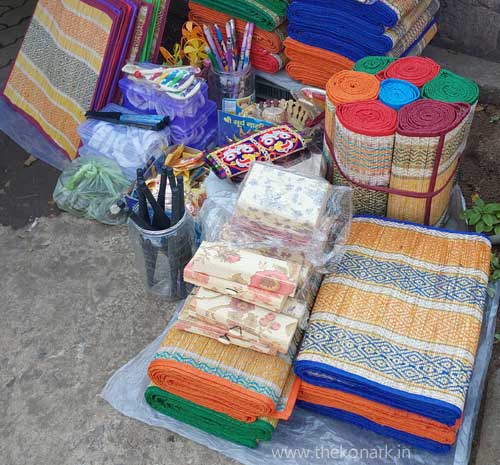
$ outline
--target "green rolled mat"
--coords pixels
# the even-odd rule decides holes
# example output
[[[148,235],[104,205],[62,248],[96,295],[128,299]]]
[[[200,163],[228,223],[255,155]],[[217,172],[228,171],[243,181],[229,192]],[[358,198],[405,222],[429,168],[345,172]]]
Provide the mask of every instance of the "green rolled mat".
[[[479,88],[476,83],[460,76],[448,70],[444,69],[436,77],[424,85],[421,91],[422,97],[452,103],[466,103],[473,105],[478,102],[479,94]]]
[[[355,71],[363,72],[375,75],[379,72],[385,70],[389,64],[397,59],[393,57],[383,56],[367,56],[355,62],[353,69]]]
[[[237,420],[227,415],[201,406],[190,401],[165,391],[154,385],[150,385],[145,392],[145,400],[152,408],[161,413],[195,427],[206,432],[235,443],[251,448],[255,448],[260,441],[266,441],[270,440],[277,424],[277,420],[264,418],[259,418],[254,422],[248,423]]]
[[[288,0],[194,0],[194,2],[214,10],[219,11],[243,20],[255,23],[256,26],[267,31],[272,31],[277,27],[284,22],[288,5]]]

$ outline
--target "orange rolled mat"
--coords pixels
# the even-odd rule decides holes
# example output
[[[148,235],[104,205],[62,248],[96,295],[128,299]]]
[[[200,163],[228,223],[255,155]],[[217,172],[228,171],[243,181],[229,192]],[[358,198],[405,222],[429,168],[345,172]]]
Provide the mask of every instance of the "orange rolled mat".
[[[454,444],[457,432],[461,423],[461,418],[451,427],[426,417],[403,410],[395,408],[352,394],[338,390],[315,386],[301,380],[298,399],[309,403],[342,410],[365,418],[378,424],[417,436],[448,445]]]
[[[315,47],[304,44],[291,38],[287,38],[284,43],[286,56],[290,60],[287,65],[286,70],[291,77],[308,85],[312,85],[324,89],[331,76],[342,70],[352,69],[354,62],[336,53],[331,52]]]
[[[272,53],[279,53],[283,48],[283,41],[286,36],[284,27],[283,26],[272,32],[265,31],[255,26],[252,44],[256,44]],[[220,26],[225,25],[232,17],[223,13],[216,11],[193,2],[189,2],[189,19],[200,24],[207,24],[212,25],[216,23]],[[238,38],[238,46],[241,46],[241,42],[245,31],[246,21],[234,18]],[[221,31],[225,38],[225,27],[221,27]]]

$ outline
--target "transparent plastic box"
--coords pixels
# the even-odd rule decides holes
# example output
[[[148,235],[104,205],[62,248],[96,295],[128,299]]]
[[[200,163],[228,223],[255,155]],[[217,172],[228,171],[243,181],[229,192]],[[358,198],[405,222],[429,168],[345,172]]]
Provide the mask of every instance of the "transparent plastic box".
[[[127,108],[140,113],[155,114],[169,116],[172,120],[177,117],[183,118],[196,116],[206,103],[208,99],[208,85],[204,80],[196,79],[191,88],[192,94],[190,97],[180,99],[174,97],[170,94],[157,89],[154,86],[124,77],[119,82],[119,86],[123,96],[123,105]],[[200,86],[196,92],[195,86]]]

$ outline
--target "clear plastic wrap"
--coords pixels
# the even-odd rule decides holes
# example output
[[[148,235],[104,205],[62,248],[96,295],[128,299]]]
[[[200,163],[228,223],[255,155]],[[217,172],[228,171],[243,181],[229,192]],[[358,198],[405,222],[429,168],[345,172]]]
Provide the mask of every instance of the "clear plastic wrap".
[[[170,144],[171,132],[168,127],[160,131],[145,130],[133,126],[114,124],[108,122],[92,119],[88,119],[78,127],[78,131],[83,145],[79,150],[80,156],[102,156],[116,161],[127,178],[131,180],[135,178],[136,168],[142,168],[151,157],[159,157]],[[134,112],[115,104],[109,104],[102,111],[130,113]]]
[[[263,442],[255,449],[249,449],[218,438],[153,410],[144,400],[144,392],[150,383],[146,374],[147,366],[163,340],[168,328],[152,343],[111,377],[101,395],[115,408],[122,413],[153,426],[160,426],[219,452],[246,465],[325,465],[329,464],[346,465],[438,465],[468,465],[474,433],[493,343],[500,291],[500,285],[496,285],[496,298],[488,297],[476,361],[465,407],[463,420],[456,444],[448,454],[435,454],[407,446],[396,441],[337,420],[296,408],[290,420],[280,422],[270,442]]]
[[[148,231],[141,228],[132,221],[128,221],[129,237],[133,245],[138,269],[144,278],[147,291],[154,295],[170,301],[185,299],[193,287],[184,281],[183,274],[184,268],[193,256],[195,249],[195,233],[194,222],[187,210],[184,217],[171,228],[160,231]]]
[[[120,197],[127,191],[129,184],[128,180],[124,177],[118,163],[105,157],[90,157],[80,158],[73,161],[61,174],[56,185],[53,195],[54,200],[59,208],[76,216],[92,219],[108,224],[120,224],[126,222],[126,216],[120,213],[116,214],[112,213],[111,208]]]
[[[333,186],[324,179],[316,176],[307,176],[266,163],[254,162],[241,186],[229,227],[225,231],[225,239],[238,245],[242,248],[275,250],[280,257],[282,251],[288,253],[292,250],[297,261],[307,260],[318,270],[324,273],[330,271],[342,255],[343,247],[349,232],[352,215],[351,189],[342,187]]]

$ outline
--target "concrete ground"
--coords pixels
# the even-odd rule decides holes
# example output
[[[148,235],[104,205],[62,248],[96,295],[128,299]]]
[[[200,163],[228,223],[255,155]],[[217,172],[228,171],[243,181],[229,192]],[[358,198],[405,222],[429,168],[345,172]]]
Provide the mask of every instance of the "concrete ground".
[[[98,396],[111,374],[138,353],[163,330],[174,308],[173,304],[165,304],[147,297],[133,264],[132,252],[125,227],[111,227],[59,214],[50,198],[58,173],[40,161],[26,168],[22,165],[28,155],[0,132],[0,225],[0,263],[2,267],[0,285],[1,316],[0,335],[0,465],[114,465],[229,464],[234,462],[206,448],[160,428],[155,428],[122,416]],[[500,115],[500,107],[489,105],[477,113],[466,158],[462,167],[462,185],[467,196],[476,189],[490,201],[498,200],[500,122],[490,123],[491,118]],[[500,344],[496,345],[490,369],[489,380],[474,444],[473,461],[478,465],[500,465]],[[4,79],[21,41],[36,0],[0,0],[0,82]],[[488,87],[495,79],[489,74],[483,78]],[[451,58],[439,50],[431,52],[447,60]],[[462,55],[456,69],[464,64]]]

